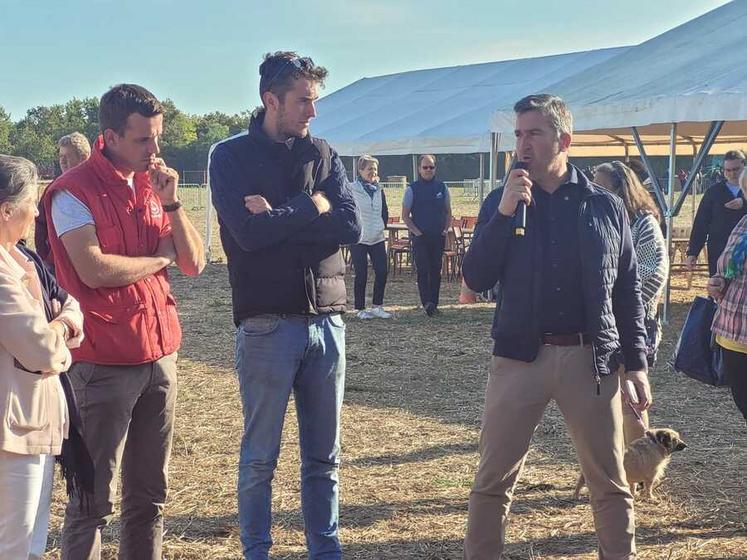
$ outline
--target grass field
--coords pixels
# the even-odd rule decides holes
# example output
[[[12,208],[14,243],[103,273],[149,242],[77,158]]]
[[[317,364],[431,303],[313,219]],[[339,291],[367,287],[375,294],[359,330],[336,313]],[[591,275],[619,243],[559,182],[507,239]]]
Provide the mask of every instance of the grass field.
[[[489,332],[493,309],[488,303],[457,307],[458,283],[443,283],[443,316],[429,320],[415,306],[417,291],[412,273],[390,277],[385,302],[396,315],[391,321],[347,319],[347,378],[342,430],[343,456],[341,471],[341,532],[346,558],[353,560],[456,560],[461,558],[468,494],[477,463],[477,440],[490,352]],[[236,516],[236,467],[242,420],[233,363],[233,331],[227,273],[214,219],[213,263],[195,280],[173,272],[173,289],[179,302],[185,337],[180,356],[180,385],[165,538],[164,558],[178,560],[231,560],[241,558]],[[658,503],[637,502],[639,558],[650,560],[686,560],[747,559],[747,432],[727,390],[710,388],[671,372],[667,366],[691,297],[704,292],[705,276],[696,276],[693,290],[685,290],[683,277],[673,278],[672,320],[665,330],[659,364],[651,376],[655,398],[651,425],[672,427],[680,431],[690,448],[674,457]],[[596,559],[594,530],[587,497],[578,502],[571,498],[577,470],[575,455],[558,410],[551,406],[535,435],[522,481],[518,487],[507,539],[506,560]],[[274,559],[293,560],[306,559],[299,499],[297,427],[292,402],[288,410],[280,460],[274,487]],[[53,506],[48,559],[58,559],[64,498],[58,481]],[[205,224],[205,194],[195,189],[181,192],[188,212],[202,232]],[[454,215],[477,215],[477,202],[452,191]],[[115,559],[119,526],[117,520],[105,532],[105,559]],[[399,213],[402,190],[387,191],[392,215]],[[690,220],[688,205],[678,220]]]
[[[444,315],[429,320],[415,307],[416,289],[411,273],[393,277],[387,288],[387,303],[397,316],[390,321],[347,319],[347,378],[342,431],[343,453],[341,472],[341,537],[349,560],[456,560],[461,558],[468,494],[477,463],[477,439],[491,345],[488,336],[493,307],[487,304],[456,306],[457,283],[443,283]],[[180,356],[180,384],[164,551],[167,559],[200,560],[241,559],[237,528],[235,495],[237,454],[242,422],[233,362],[233,333],[226,266],[212,263],[201,277],[192,280],[174,272],[173,286],[180,305],[185,337]],[[674,457],[660,494],[661,503],[636,502],[640,558],[651,560],[747,559],[747,479],[747,431],[726,390],[707,387],[670,371],[666,366],[691,297],[703,291],[705,277],[697,277],[693,291],[681,290],[682,278],[675,278],[673,320],[666,329],[659,365],[651,375],[655,399],[651,424],[679,429],[690,448]],[[587,497],[577,502],[571,497],[577,470],[574,452],[557,408],[551,407],[536,433],[523,478],[518,488],[507,538],[506,560],[596,559],[593,524]],[[280,560],[306,559],[299,500],[297,428],[292,404],[288,411],[280,461],[274,485],[274,557]],[[63,499],[59,482],[54,501],[48,558],[58,558]],[[118,521],[105,531],[105,559],[116,558]]]

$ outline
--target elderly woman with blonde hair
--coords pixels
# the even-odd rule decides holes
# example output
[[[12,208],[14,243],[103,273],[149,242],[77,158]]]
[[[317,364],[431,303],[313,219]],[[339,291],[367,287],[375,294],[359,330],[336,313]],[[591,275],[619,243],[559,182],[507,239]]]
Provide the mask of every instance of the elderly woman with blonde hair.
[[[25,237],[37,213],[37,171],[32,163],[22,158],[0,155],[0,505],[0,558],[17,559],[42,558],[46,542],[55,455],[61,455],[64,440],[68,437],[70,420],[68,402],[60,376],[71,364],[70,350],[80,344],[83,318],[77,302],[70,296],[55,305],[51,321],[46,309],[50,302],[36,265],[42,263],[30,257],[32,253],[17,244]]]
[[[382,318],[390,318],[391,314],[383,309],[384,293],[388,274],[387,252],[385,246],[385,230],[388,219],[388,211],[385,194],[379,183],[378,168],[379,162],[376,158],[364,154],[358,158],[358,178],[352,184],[352,190],[361,218],[362,233],[359,242],[350,247],[352,264],[355,272],[354,289],[354,300],[357,317],[361,319]],[[375,275],[371,310],[366,309],[366,289],[369,257],[372,264]]]

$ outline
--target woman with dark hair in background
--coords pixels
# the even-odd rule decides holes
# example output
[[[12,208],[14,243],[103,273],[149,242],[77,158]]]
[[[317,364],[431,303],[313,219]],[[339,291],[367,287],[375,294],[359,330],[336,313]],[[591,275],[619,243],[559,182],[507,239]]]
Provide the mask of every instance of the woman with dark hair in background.
[[[638,272],[641,282],[641,294],[646,315],[645,322],[647,337],[647,351],[649,368],[653,368],[661,336],[661,329],[657,314],[658,305],[669,271],[669,259],[660,224],[660,213],[649,192],[645,189],[632,169],[619,161],[614,161],[597,166],[594,178],[594,182],[616,194],[622,199],[630,219],[632,237],[637,259]],[[626,444],[644,435],[645,429],[637,420],[629,406],[624,406],[624,431]],[[642,421],[648,428],[648,416],[646,410],[642,414]]]

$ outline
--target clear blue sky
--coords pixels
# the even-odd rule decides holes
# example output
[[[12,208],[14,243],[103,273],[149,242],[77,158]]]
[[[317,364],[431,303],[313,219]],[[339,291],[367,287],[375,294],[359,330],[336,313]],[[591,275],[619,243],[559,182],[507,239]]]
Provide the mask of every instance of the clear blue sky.
[[[110,85],[125,81],[143,84],[161,98],[171,98],[182,109],[193,114],[217,110],[230,113],[252,108],[259,103],[257,68],[265,51],[296,50],[330,69],[326,94],[364,77],[425,68],[536,56],[639,43],[726,3],[722,0],[494,0],[409,2],[405,0],[208,0],[0,0],[0,105],[10,112],[13,120],[21,119],[29,107],[65,102],[71,98],[101,95]]]

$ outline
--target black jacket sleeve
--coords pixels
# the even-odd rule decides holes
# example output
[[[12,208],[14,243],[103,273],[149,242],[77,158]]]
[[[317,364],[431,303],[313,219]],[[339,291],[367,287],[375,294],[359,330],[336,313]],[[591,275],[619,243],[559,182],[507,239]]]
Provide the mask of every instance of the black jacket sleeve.
[[[380,188],[381,192],[382,202],[382,218],[385,228],[388,223],[389,215],[389,211],[388,207],[385,193],[383,188]]]
[[[338,155],[332,150],[332,163],[329,176],[316,188],[324,193],[331,205],[331,211],[321,215],[310,223],[305,225],[290,237],[288,241],[301,244],[327,244],[341,245],[354,244],[359,241],[361,232],[361,220],[344,167]]]
[[[476,239],[479,235],[482,229],[490,220],[497,211],[497,209],[500,203],[502,191],[501,189],[497,189],[490,192],[482,203],[478,214],[477,221],[474,228],[472,239]]]
[[[465,282],[470,289],[478,292],[492,289],[500,278],[504,266],[509,244],[512,234],[512,227],[513,218],[504,216],[497,211],[497,204],[493,210],[485,210],[492,213],[487,222],[475,229],[480,234],[474,237],[465,256],[462,269]],[[499,202],[502,193],[496,193]]]
[[[618,262],[617,278],[613,289],[612,298],[613,310],[623,352],[626,371],[647,370],[644,317],[645,313],[641,297],[641,285],[637,270],[637,263],[627,214],[620,203],[619,208],[619,219],[621,226],[621,247]]]
[[[319,217],[316,206],[307,193],[301,193],[291,199],[287,203],[260,214],[252,214],[246,209],[243,197],[245,191],[237,187],[244,178],[232,154],[218,145],[209,158],[209,173],[212,201],[220,219],[242,249],[249,252],[266,248],[282,243]]]
[[[701,251],[706,243],[711,224],[712,208],[714,201],[715,184],[705,191],[697,210],[692,229],[688,245],[687,256],[697,256]]]

